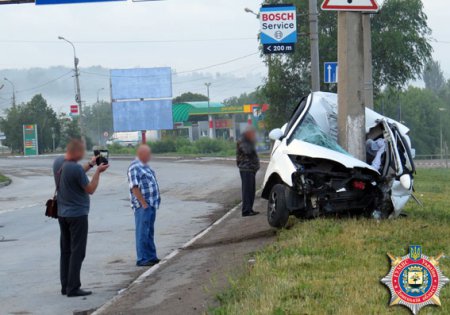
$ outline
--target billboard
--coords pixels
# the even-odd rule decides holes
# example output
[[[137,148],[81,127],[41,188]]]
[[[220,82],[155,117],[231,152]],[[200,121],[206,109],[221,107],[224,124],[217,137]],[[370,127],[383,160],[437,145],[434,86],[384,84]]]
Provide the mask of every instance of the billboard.
[[[23,125],[23,131],[24,151],[24,155],[27,156],[38,155],[38,140],[37,129],[37,125],[31,124],[27,125]]]
[[[172,73],[171,68],[167,67],[161,68],[149,68],[123,69],[111,70],[111,92],[113,116],[113,126],[115,132],[127,132],[151,130],[162,130],[173,129],[172,98]]]
[[[104,2],[113,1],[127,1],[125,0],[36,0],[35,3],[37,5],[44,5],[63,4],[82,3]]]
[[[113,101],[117,100],[144,99],[151,99],[172,98],[172,72],[170,67],[163,67],[161,68],[146,68],[110,70],[111,78],[111,92]]]
[[[168,130],[173,129],[172,104],[172,100],[148,100],[146,101],[134,101],[114,102],[112,103],[113,115],[113,124],[115,132],[124,132],[150,130]]]

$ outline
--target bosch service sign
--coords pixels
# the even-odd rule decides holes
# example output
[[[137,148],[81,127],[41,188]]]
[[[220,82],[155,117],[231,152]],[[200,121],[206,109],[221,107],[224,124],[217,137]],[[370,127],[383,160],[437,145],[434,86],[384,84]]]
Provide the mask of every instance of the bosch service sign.
[[[297,20],[296,7],[292,5],[263,5],[260,10],[261,34],[261,43],[264,48],[264,53],[268,54],[277,53],[293,53],[297,39]]]

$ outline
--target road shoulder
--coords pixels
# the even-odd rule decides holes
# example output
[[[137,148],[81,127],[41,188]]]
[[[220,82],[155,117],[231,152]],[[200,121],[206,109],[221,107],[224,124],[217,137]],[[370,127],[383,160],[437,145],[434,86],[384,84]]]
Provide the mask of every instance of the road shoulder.
[[[216,296],[228,286],[228,279],[238,275],[244,271],[252,254],[274,240],[275,231],[268,226],[264,213],[254,217],[241,218],[240,209],[236,209],[219,224],[212,226],[208,233],[185,248],[169,261],[163,265],[155,273],[136,282],[99,312],[98,314],[198,314],[206,313],[211,307],[217,306]],[[264,200],[258,199],[254,209],[262,210],[265,204]]]

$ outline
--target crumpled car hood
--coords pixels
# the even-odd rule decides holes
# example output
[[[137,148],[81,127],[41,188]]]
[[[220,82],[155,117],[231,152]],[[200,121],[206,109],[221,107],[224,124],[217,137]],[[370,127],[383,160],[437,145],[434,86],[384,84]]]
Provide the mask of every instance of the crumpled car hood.
[[[302,141],[294,139],[287,147],[287,148],[283,153],[290,155],[302,156],[306,156],[308,157],[334,161],[348,168],[362,168],[370,170],[375,172],[379,174],[377,170],[369,165],[349,155],[345,154],[335,151],[316,145]]]

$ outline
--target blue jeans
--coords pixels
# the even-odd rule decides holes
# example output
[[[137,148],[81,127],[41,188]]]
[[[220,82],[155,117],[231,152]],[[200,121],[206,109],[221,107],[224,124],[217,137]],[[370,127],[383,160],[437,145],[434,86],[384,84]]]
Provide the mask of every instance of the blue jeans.
[[[144,265],[157,259],[156,248],[154,241],[154,226],[156,215],[156,210],[152,207],[146,208],[148,209],[139,208],[135,210],[136,239],[137,265]]]

